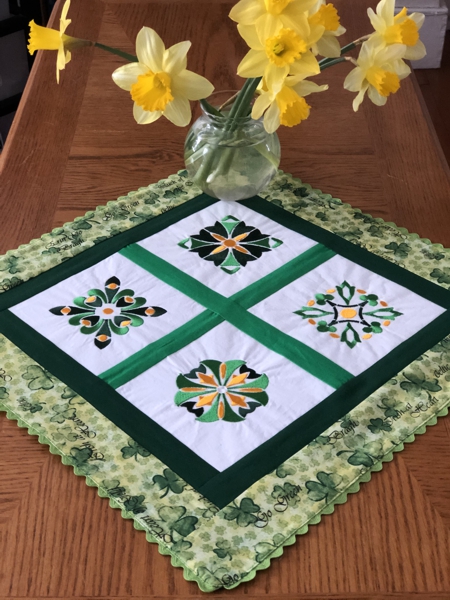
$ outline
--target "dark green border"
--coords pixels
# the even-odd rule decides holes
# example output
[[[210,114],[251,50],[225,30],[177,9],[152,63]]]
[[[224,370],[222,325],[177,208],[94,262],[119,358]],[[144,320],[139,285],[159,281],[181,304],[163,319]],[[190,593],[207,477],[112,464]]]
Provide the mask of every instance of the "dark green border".
[[[216,202],[215,200],[202,195],[160,216],[86,250],[81,254],[13,289],[0,295],[0,332],[55,376],[77,392],[140,444],[148,449],[202,494],[221,508],[320,434],[414,360],[450,333],[450,313],[449,309],[362,374],[351,379],[322,402],[225,471],[219,472],[127,401],[100,378],[91,373],[14,315],[5,309],[94,264],[125,246],[164,229],[171,224]],[[401,285],[446,309],[450,308],[450,292],[337,236],[259,198],[254,198],[240,203],[290,229],[313,239],[352,261]]]

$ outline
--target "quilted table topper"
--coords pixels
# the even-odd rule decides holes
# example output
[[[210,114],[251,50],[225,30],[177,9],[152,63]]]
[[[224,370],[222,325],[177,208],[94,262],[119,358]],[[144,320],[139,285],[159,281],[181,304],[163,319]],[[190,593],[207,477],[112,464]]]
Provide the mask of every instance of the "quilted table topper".
[[[64,383],[68,400],[79,397],[128,437],[128,456],[155,457],[165,469],[153,478],[153,484],[163,491],[159,498],[192,490],[217,520],[219,514],[243,527],[256,524],[262,530],[276,511],[283,513],[295,504],[304,484],[297,480],[281,481],[298,469],[283,466],[305,449],[327,444],[325,432],[340,422],[342,438],[346,430],[355,440],[357,422],[349,417],[362,403],[450,332],[450,292],[444,287],[302,217],[286,210],[281,203],[258,197],[233,204],[190,192],[192,198],[165,212],[102,237],[49,268],[0,294],[0,331],[5,340],[36,363],[23,375],[30,391],[39,375]],[[189,537],[198,527],[198,517],[186,516],[185,505],[164,537],[164,506],[155,505],[157,519],[147,516],[149,531],[179,559],[192,544]],[[275,470],[281,480],[270,515],[244,493]],[[311,500],[324,500],[341,479],[323,464],[305,490]],[[203,572],[202,590],[234,586],[252,571],[212,574],[219,568],[214,560]],[[75,467],[96,459],[92,443],[78,444],[69,451]],[[284,537],[281,524],[269,541],[257,540],[256,556],[266,543],[264,558],[277,550],[292,533]],[[76,422],[71,404],[52,405],[52,423]],[[18,399],[22,411],[39,412],[46,403],[41,393],[40,400]],[[385,418],[372,419],[372,434],[393,430]],[[216,560],[234,554],[222,538],[214,551]],[[354,466],[375,467],[374,451],[366,450],[366,461],[353,461]],[[341,462],[365,451],[348,445],[341,453]],[[394,402],[388,416],[399,418],[405,412]],[[390,393],[379,407],[388,412],[394,397]],[[130,505],[124,506],[135,515],[146,512]],[[190,570],[199,581],[199,571],[192,564]],[[111,492],[119,502],[128,498]],[[417,375],[407,381],[417,385]]]

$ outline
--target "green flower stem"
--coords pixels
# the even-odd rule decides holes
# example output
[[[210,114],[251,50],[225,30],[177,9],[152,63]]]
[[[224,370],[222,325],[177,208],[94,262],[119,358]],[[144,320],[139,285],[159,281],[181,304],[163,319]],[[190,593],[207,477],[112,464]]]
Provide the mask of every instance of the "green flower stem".
[[[325,70],[325,69],[340,63],[348,61],[352,61],[352,59],[348,57],[341,57],[334,59],[324,64],[320,64],[321,71]]]
[[[219,139],[216,147],[219,147],[221,142],[227,138],[239,128],[240,120],[248,116],[250,111],[250,104],[261,77],[248,79],[237,96],[227,117],[222,134]],[[199,170],[194,180],[198,185],[209,179],[212,180],[216,177],[226,174],[230,167],[233,159],[234,153],[233,148],[224,147],[213,171],[212,167],[216,158],[217,152],[214,147]]]
[[[138,62],[138,58],[135,56],[127,53],[115,48],[96,42],[95,41],[94,46],[111,53],[121,57],[130,62]]]
[[[239,125],[238,119],[245,117],[249,113],[250,103],[252,98],[261,78],[253,78],[247,79],[235,100],[227,117],[224,117],[224,127],[222,133],[218,139],[216,145],[211,150],[200,167],[194,179],[196,184],[201,186],[212,173],[213,162],[217,160],[217,153],[216,149],[228,135],[236,130]],[[226,151],[226,162],[223,156],[219,158],[214,170],[214,176],[218,175],[225,172],[232,160],[232,150]]]
[[[370,33],[369,35],[367,35],[357,39],[341,48],[341,52],[340,55],[342,56],[348,52],[354,49],[359,45],[360,45],[370,37]],[[326,64],[331,61],[335,60],[334,56],[333,58],[325,58],[320,61],[319,62],[319,66],[325,65]],[[340,57],[335,57],[338,58]]]

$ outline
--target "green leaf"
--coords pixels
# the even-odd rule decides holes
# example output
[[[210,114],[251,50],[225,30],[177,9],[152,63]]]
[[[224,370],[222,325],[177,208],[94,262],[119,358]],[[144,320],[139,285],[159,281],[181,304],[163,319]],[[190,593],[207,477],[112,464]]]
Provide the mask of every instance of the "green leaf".
[[[377,318],[387,320],[395,320],[395,318],[404,314],[395,310],[391,307],[384,308],[378,308],[375,310],[366,312],[364,310],[363,315],[367,316],[371,316]]]
[[[361,342],[358,332],[354,329],[350,322],[348,322],[346,327],[341,335],[341,341],[345,342],[350,349],[354,348],[357,343]]]
[[[29,389],[34,390],[44,389],[47,390],[52,389],[54,386],[50,373],[38,365],[32,365],[27,367],[27,371],[22,374],[22,378],[29,381],[28,386]]]
[[[405,259],[408,255],[412,248],[407,244],[403,242],[399,244],[395,242],[391,242],[384,247],[393,252],[395,258],[401,259]]]
[[[0,399],[6,399],[9,394],[9,393],[5,387],[0,387]]]
[[[171,470],[172,469],[167,468],[163,470],[163,475],[157,475],[153,477],[154,484],[158,486],[160,490],[165,491],[161,498],[167,495],[169,491],[177,494],[181,494],[187,484],[180,478]]]
[[[121,449],[122,455],[124,459],[128,459],[134,457],[137,462],[137,456],[139,455],[143,457],[148,457],[151,453],[146,449],[141,446],[136,442],[134,440],[130,439],[127,446]]]
[[[334,300],[334,296],[330,294],[316,294],[315,296],[317,304],[321,305],[325,305],[328,301],[330,301]]]
[[[355,286],[350,286],[348,282],[344,281],[341,285],[336,286],[336,288],[339,294],[346,304],[349,305],[354,295],[355,291]]]
[[[305,485],[308,490],[308,498],[313,501],[317,502],[325,499],[328,502],[337,495],[339,494],[338,487],[342,481],[342,477],[336,473],[318,472],[316,476],[318,481],[307,481]]]
[[[390,424],[386,423],[382,420],[382,419],[379,418],[375,419],[370,419],[370,425],[368,425],[368,428],[372,433],[377,434],[383,432],[381,431],[385,431],[387,432],[392,431],[392,428]]]
[[[282,463],[276,470],[276,476],[280,478],[284,478],[290,475],[294,475],[296,473],[297,469],[294,465],[287,463]]]
[[[256,522],[259,518],[253,513],[258,513],[261,508],[257,505],[249,498],[243,498],[239,507],[237,505],[225,507],[222,512],[225,519],[228,520],[236,520],[237,524],[242,527],[246,527],[251,524]]]
[[[125,509],[129,512],[131,512],[134,514],[139,514],[145,512],[147,509],[143,503],[145,499],[145,495],[141,495],[137,496],[131,496],[125,500],[124,505]]]
[[[294,311],[294,314],[297,314],[303,317],[304,319],[324,317],[326,315],[333,315],[334,313],[330,311],[326,311],[322,309],[315,307],[302,307],[302,309],[298,311]]]
[[[51,417],[49,421],[54,422],[61,424],[64,423],[66,419],[70,420],[74,418],[76,414],[75,408],[71,407],[67,404],[53,406],[52,409],[56,414]]]
[[[443,284],[450,284],[450,269],[449,267],[445,267],[442,269],[435,269],[430,273],[431,277],[437,279],[438,283]]]
[[[184,516],[186,512],[186,508],[184,506],[172,507],[165,506],[158,511],[160,518],[167,523],[169,529],[177,532],[183,537],[187,536],[195,530],[195,526],[198,521],[198,517],[188,516]]]

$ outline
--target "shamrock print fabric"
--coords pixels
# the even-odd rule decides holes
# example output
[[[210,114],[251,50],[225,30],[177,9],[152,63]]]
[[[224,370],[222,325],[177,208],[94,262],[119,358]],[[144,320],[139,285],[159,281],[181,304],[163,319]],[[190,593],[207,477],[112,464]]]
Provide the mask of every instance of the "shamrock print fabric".
[[[448,410],[450,379],[444,367],[450,359],[450,344],[446,338],[437,341],[361,402],[321,431],[316,437],[220,508],[169,465],[128,434],[60,377],[8,339],[9,329],[0,324],[0,409],[26,427],[92,485],[152,540],[204,591],[233,587],[251,579],[312,523],[340,503],[387,460]],[[246,207],[236,204],[234,217],[284,242],[231,275],[177,244],[224,217],[211,215],[211,206],[195,216],[199,227],[192,228],[192,215],[173,231],[166,228],[137,244],[182,270],[187,255],[195,259],[190,276],[243,308],[266,324],[278,341],[285,335],[315,350],[354,377],[373,366],[396,347],[391,338],[408,341],[444,313],[439,304],[361,265],[349,265],[351,258],[336,255],[280,288],[285,290],[285,318],[274,319],[278,290],[263,298],[255,284],[295,258],[297,253],[312,251],[316,244],[276,223],[271,231],[257,212],[253,221]],[[206,307],[135,262],[130,272],[130,260],[119,252],[86,269],[81,278],[77,273],[13,305],[9,311],[68,354],[73,353],[94,378],[116,367],[151,344],[158,344],[180,328],[204,323]],[[181,349],[173,370],[164,360],[121,386],[143,379],[142,390],[167,389],[166,410],[181,414],[199,432],[222,426],[240,442],[230,441],[230,449],[242,442],[239,427],[273,436],[276,432],[267,428],[281,418],[283,399],[300,395],[286,390],[286,382],[300,366],[266,345],[229,323],[219,324]],[[14,290],[30,279],[112,235],[129,230],[199,194],[182,173],[93,212],[0,260],[3,291]],[[446,290],[445,275],[449,252],[359,212],[281,172],[267,192],[266,200],[377,254]],[[78,306],[73,299],[94,289],[103,290],[106,281],[115,276],[131,298],[146,298],[143,307],[162,307],[166,312],[157,318],[148,319],[119,338],[113,333],[110,345],[100,350],[67,316],[51,314],[52,307]],[[329,309],[328,300],[341,304],[340,311],[362,302],[366,313],[387,307],[400,314],[391,319],[374,316],[368,326],[383,329],[353,346],[320,330],[297,311],[307,308]],[[252,402],[251,393],[268,395],[242,421],[230,422],[220,418],[218,404],[227,402],[234,415]],[[203,391],[186,402],[195,403],[209,395],[217,395],[192,411],[175,400],[183,388],[195,386]],[[318,407],[328,393],[325,381],[319,384],[316,375],[305,372],[305,378],[316,382]],[[218,437],[206,432],[204,460],[218,447]],[[211,422],[197,421],[213,409],[217,418]],[[346,298],[354,285],[354,296],[347,304],[337,290],[339,285]],[[216,468],[225,472],[229,467],[215,459]],[[261,273],[250,270],[243,281],[242,274],[260,264]],[[151,370],[154,375],[151,386],[144,380]],[[246,384],[261,391],[243,393]],[[168,237],[172,239],[170,257],[166,254]],[[216,279],[221,272],[227,282]],[[233,407],[230,398],[239,397]]]

